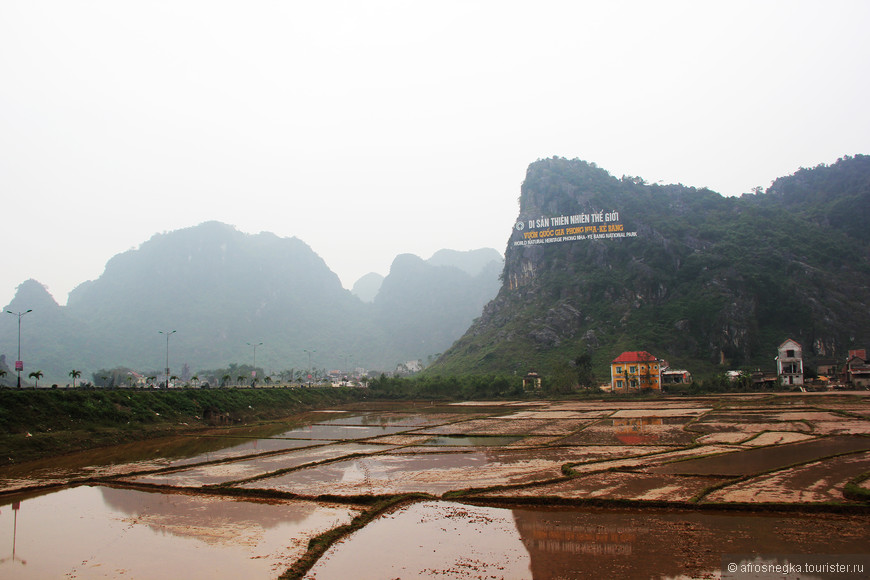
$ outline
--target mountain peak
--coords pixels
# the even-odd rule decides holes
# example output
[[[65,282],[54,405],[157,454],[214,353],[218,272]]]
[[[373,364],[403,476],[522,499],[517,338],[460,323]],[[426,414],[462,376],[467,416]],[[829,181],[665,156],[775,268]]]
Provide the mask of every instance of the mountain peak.
[[[870,239],[866,225],[870,218],[870,160],[861,155],[778,179],[767,193],[734,198],[680,185],[651,185],[636,177],[615,178],[591,162],[553,158],[531,163],[521,188],[520,213],[510,235],[501,290],[470,329],[438,360],[438,372],[541,371],[591,353],[599,373],[608,373],[608,363],[623,350],[644,350],[700,373],[723,368],[764,367],[785,337],[793,336],[807,347],[808,359],[839,356],[855,345],[870,346]]]
[[[20,284],[17,288],[15,296],[6,309],[15,312],[23,312],[29,309],[52,310],[60,308],[45,286],[34,279],[28,279]]]

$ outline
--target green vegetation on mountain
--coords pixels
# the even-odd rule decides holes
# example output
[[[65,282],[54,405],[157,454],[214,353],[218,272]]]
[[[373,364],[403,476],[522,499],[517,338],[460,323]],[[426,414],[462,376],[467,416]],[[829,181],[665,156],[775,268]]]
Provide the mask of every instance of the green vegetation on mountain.
[[[772,369],[777,346],[789,337],[802,343],[809,363],[822,358],[844,358],[850,348],[870,348],[870,230],[867,226],[870,203],[870,157],[860,155],[777,179],[766,192],[729,199],[708,190],[676,185],[650,185],[635,177],[616,178],[592,163],[556,157],[531,164],[521,190],[519,223],[543,217],[617,211],[626,232],[637,232],[636,237],[588,239],[536,245],[513,245],[523,235],[515,231],[507,247],[501,290],[467,332],[432,366],[431,373],[548,372],[588,354],[596,376],[609,380],[609,361],[625,350],[645,350],[699,375],[734,368]]]

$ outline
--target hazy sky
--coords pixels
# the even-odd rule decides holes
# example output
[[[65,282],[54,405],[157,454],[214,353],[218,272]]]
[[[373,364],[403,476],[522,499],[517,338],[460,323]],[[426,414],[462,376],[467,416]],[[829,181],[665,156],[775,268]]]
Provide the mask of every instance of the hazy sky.
[[[555,155],[592,161],[618,177],[625,174],[737,195],[805,166],[834,162],[845,154],[870,153],[870,1],[637,1],[382,1],[0,0],[0,190],[2,194],[0,303],[9,304],[19,283],[35,277],[63,304],[72,287],[100,275],[108,258],[148,241],[152,235],[218,219],[249,233],[267,231],[304,240],[348,286],[368,271],[386,274],[395,255],[409,252],[428,259],[437,249],[505,248],[518,208],[517,199],[528,163]]]

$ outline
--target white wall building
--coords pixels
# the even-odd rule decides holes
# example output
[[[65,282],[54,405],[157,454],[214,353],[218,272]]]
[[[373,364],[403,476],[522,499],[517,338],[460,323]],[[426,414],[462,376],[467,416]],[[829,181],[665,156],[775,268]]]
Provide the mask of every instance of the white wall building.
[[[776,357],[777,367],[777,374],[780,378],[783,385],[804,385],[802,354],[802,346],[792,339],[788,339],[778,347],[778,356]]]

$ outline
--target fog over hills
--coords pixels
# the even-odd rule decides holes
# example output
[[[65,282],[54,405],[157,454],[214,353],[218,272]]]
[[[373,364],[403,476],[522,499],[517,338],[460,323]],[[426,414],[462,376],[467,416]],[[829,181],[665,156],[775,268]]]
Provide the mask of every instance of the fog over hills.
[[[824,359],[842,359],[851,348],[870,348],[870,156],[855,155],[776,179],[768,190],[733,198],[688,186],[649,184],[639,177],[615,177],[593,163],[556,157],[531,163],[522,185],[518,218],[504,227],[508,243],[504,261],[496,250],[440,251],[428,259],[409,254],[397,255],[386,277],[367,276],[349,292],[311,247],[300,240],[267,233],[248,235],[218,221],[154,236],[138,248],[113,257],[99,279],[83,283],[70,294],[68,306],[60,307],[36,280],[23,282],[7,310],[23,312],[22,353],[27,371],[41,369],[51,381],[62,382],[72,367],[87,372],[124,365],[147,373],[164,368],[167,342],[158,331],[171,331],[170,366],[209,369],[254,362],[267,371],[308,368],[343,369],[350,366],[389,371],[404,361],[436,359],[428,373],[524,373],[567,374],[578,357],[589,355],[597,375],[607,375],[607,363],[624,350],[644,350],[700,375],[735,368],[770,370],[777,346],[789,337],[803,344],[808,369]],[[0,316],[0,350],[8,369],[16,358],[17,317]]]
[[[438,276],[453,281],[439,290],[439,317],[420,315],[432,305],[431,298],[419,293],[420,281],[395,264],[384,282],[389,292],[374,303],[365,303],[342,286],[338,277],[308,245],[296,238],[282,238],[270,233],[245,234],[224,223],[211,222],[154,236],[138,248],[112,257],[99,279],[82,283],[72,291],[67,306],[59,306],[37,281],[22,283],[8,311],[34,310],[22,320],[22,355],[28,372],[41,369],[53,382],[68,381],[67,373],[74,368],[88,372],[120,366],[151,372],[165,366],[166,339],[158,331],[176,331],[170,338],[170,367],[179,370],[186,363],[192,370],[220,368],[232,363],[252,364],[256,344],[257,366],[274,371],[307,368],[310,351],[312,367],[343,370],[346,365],[390,371],[406,360],[426,359],[446,349],[465,329],[497,290],[501,256],[492,249],[497,265],[474,277],[466,273],[467,263],[437,266]],[[5,354],[8,368],[17,357],[17,319],[8,315],[0,320],[0,353]],[[419,336],[426,340],[397,341],[396,336]],[[432,273],[424,268],[416,274],[425,277]]]

